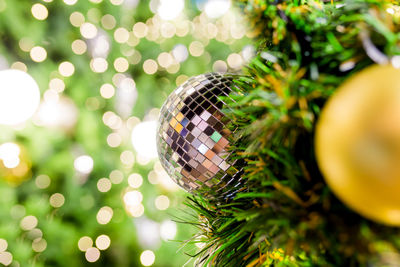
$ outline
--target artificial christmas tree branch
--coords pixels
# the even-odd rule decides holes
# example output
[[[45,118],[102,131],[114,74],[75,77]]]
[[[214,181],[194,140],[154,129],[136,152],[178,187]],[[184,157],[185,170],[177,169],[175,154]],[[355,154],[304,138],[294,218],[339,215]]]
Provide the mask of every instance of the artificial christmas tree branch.
[[[246,69],[248,76],[235,80],[236,84],[243,90],[243,94],[232,96],[235,101],[228,102],[227,114],[232,121],[231,127],[236,129],[234,144],[231,148],[239,158],[245,161],[243,178],[247,182],[242,186],[246,189],[236,194],[235,198],[224,203],[219,199],[203,199],[198,196],[189,198],[188,205],[199,214],[202,220],[198,225],[202,235],[206,237],[205,244],[198,257],[198,266],[356,266],[368,264],[375,266],[400,262],[400,232],[398,228],[377,224],[362,217],[348,208],[334,196],[324,181],[316,163],[314,152],[314,142],[315,126],[324,103],[348,77],[375,63],[382,63],[382,58],[394,62],[400,53],[400,15],[397,1],[334,1],[330,2],[314,1],[237,1],[249,19],[253,35],[259,44],[259,54]]]

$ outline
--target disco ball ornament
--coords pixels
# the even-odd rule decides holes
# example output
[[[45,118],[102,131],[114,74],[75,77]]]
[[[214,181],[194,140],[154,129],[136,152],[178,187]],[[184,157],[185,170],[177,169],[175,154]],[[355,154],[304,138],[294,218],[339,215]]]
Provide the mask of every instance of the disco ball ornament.
[[[240,183],[241,170],[236,167],[237,162],[232,159],[232,152],[228,150],[229,144],[228,137],[233,133],[225,127],[230,121],[221,110],[225,104],[220,97],[229,97],[230,93],[239,91],[232,81],[235,76],[216,73],[208,73],[191,78],[172,92],[162,107],[157,134],[157,148],[160,160],[162,165],[172,179],[179,185],[190,192],[208,197],[222,196],[227,197],[236,193],[234,188],[239,188]]]

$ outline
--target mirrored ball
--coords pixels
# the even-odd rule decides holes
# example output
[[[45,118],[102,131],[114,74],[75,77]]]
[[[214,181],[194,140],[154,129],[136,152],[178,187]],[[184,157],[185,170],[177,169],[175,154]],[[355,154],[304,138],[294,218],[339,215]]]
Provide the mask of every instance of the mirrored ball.
[[[222,191],[229,185],[234,187],[240,180],[241,170],[236,167],[235,162],[232,158],[232,152],[228,149],[230,144],[229,137],[232,133],[226,126],[230,122],[222,110],[225,106],[224,99],[234,101],[229,94],[239,91],[232,81],[234,76],[215,73],[208,73],[191,78],[172,92],[162,107],[159,121],[157,137],[157,147],[160,160],[162,165],[172,179],[183,188],[192,193],[207,192]]]

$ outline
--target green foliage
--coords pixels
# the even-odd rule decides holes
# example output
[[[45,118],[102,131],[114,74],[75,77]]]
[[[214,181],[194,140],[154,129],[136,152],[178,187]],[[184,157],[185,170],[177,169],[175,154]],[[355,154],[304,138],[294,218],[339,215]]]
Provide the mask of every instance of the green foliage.
[[[370,264],[378,266],[399,263],[394,253],[400,251],[400,234],[399,229],[376,224],[351,211],[335,198],[323,180],[315,161],[313,137],[315,125],[324,102],[346,78],[379,60],[388,60],[393,56],[400,54],[399,15],[391,15],[387,11],[396,2],[384,1],[298,1],[238,0],[238,4],[242,7],[252,26],[253,35],[259,42],[259,54],[247,68],[248,76],[237,79],[236,84],[243,89],[243,94],[233,96],[236,102],[227,103],[232,110],[228,115],[232,120],[232,129],[239,128],[233,136],[234,144],[232,150],[247,163],[244,165],[246,190],[223,202],[219,199],[190,198],[188,205],[199,213],[201,221],[198,225],[205,245],[198,255],[198,262],[203,266],[355,266]]]
[[[145,249],[151,249],[156,255],[154,266],[181,266],[189,260],[188,256],[176,253],[181,243],[162,240],[157,232],[159,228],[147,230],[146,238],[157,235],[157,244],[150,245],[139,239],[140,232],[139,223],[149,224],[144,218],[159,226],[162,222],[180,214],[183,193],[164,186],[161,179],[155,186],[154,175],[162,167],[155,161],[140,163],[140,157],[135,154],[135,164],[125,164],[119,159],[124,151],[133,151],[130,135],[133,125],[145,117],[154,116],[166,97],[177,85],[177,79],[180,75],[189,76],[211,71],[215,60],[224,60],[233,52],[238,53],[249,41],[230,38],[223,42],[195,33],[192,20],[196,19],[197,31],[205,31],[199,20],[200,12],[190,1],[186,1],[186,9],[178,21],[169,22],[163,21],[149,10],[149,1],[140,1],[137,7],[128,6],[136,1],[87,0],[73,1],[48,0],[44,1],[16,0],[0,0],[0,69],[22,66],[26,67],[29,74],[36,80],[43,96],[48,91],[51,79],[60,79],[65,85],[65,90],[56,94],[62,99],[68,98],[77,109],[78,116],[77,121],[70,129],[38,125],[30,121],[19,127],[0,126],[0,144],[13,141],[26,151],[26,161],[31,164],[27,177],[5,177],[5,169],[0,159],[0,263],[4,258],[3,249],[12,254],[13,260],[10,266],[119,266],[141,266],[140,255]],[[104,73],[96,73],[91,69],[92,51],[89,40],[83,37],[78,26],[71,25],[71,16],[76,11],[87,21],[92,24],[109,40],[110,52],[106,57],[108,68]],[[176,44],[183,44],[187,49],[194,40],[205,44],[204,53],[196,57],[189,55],[186,61],[180,63],[180,71],[172,71],[159,67],[157,72],[150,75],[143,71],[143,61],[150,59],[155,60],[163,52],[170,53]],[[106,83],[111,84],[118,93],[117,77],[122,74],[134,79],[138,95],[136,103],[127,117],[119,114],[120,99],[116,96],[107,99],[101,96],[99,88]],[[95,241],[97,237],[105,234],[111,238],[111,247],[101,251],[101,257],[94,263],[89,263],[78,247],[78,242],[84,235]],[[138,190],[143,196],[144,214],[138,218],[131,216],[124,205],[124,192]],[[147,23],[152,31],[151,23],[154,16],[158,23],[158,38],[135,38],[132,31],[133,25],[138,22]],[[87,175],[81,175],[74,168],[74,160],[81,155],[90,155],[94,161],[93,171]],[[114,181],[109,192],[100,192],[96,183],[103,177],[109,178],[115,169],[123,174],[123,181]],[[167,38],[160,36],[160,26],[168,23],[174,27],[187,25],[187,32]],[[41,62],[32,61],[29,51],[32,46],[41,46],[47,51],[47,58]],[[119,117],[122,126],[118,129],[107,126],[102,118],[106,112],[112,112]],[[111,221],[101,225],[96,218],[102,207],[109,207],[114,212]],[[38,3],[46,7],[49,16],[43,20],[35,19],[31,11],[33,5]],[[60,75],[58,68],[62,61],[70,61],[75,67],[74,75],[67,77]],[[135,42],[116,42],[114,32],[121,27],[128,31]],[[170,207],[164,212],[155,208],[155,198],[163,194],[171,200]],[[191,227],[178,225],[176,240],[185,240],[194,232]],[[121,56],[130,62],[127,72],[119,73],[114,67],[114,61]],[[20,222],[27,216],[35,216],[38,222],[34,229],[22,229]],[[133,173],[143,176],[143,185],[138,188],[130,187],[128,177]],[[48,199],[55,193],[65,196],[65,203],[60,207],[51,206]],[[70,45],[76,40],[86,43],[88,50],[82,54],[74,53]],[[117,133],[122,139],[121,145],[113,148],[106,142],[111,133]],[[115,26],[105,28],[102,19],[106,14],[115,18]],[[49,186],[37,187],[41,175],[49,176],[51,182]],[[35,240],[47,242],[45,249],[33,249]],[[201,21],[215,25],[218,21],[208,21],[203,14]],[[153,184],[147,178],[153,174]],[[2,247],[5,239],[8,247]],[[0,91],[4,87],[0,80]]]

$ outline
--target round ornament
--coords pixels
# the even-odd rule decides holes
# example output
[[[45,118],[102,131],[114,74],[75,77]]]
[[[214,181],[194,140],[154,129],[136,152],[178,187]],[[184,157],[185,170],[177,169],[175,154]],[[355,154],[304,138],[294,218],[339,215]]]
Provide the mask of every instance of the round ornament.
[[[315,140],[317,161],[327,183],[335,194],[347,205],[360,214],[375,221],[389,225],[400,226],[400,70],[390,65],[376,66],[367,68],[356,74],[345,82],[329,100],[323,109],[317,126]]]
[[[201,193],[206,196],[213,191],[223,191],[227,184],[232,184],[240,182],[240,171],[234,166],[235,162],[230,158],[232,152],[228,152],[229,143],[228,138],[231,133],[225,126],[229,121],[221,110],[224,104],[220,97],[228,97],[232,91],[236,91],[232,82],[233,76],[216,73],[209,73],[191,78],[172,92],[162,107],[157,134],[157,148],[160,160],[162,165],[172,179],[179,185],[188,191],[194,193]],[[224,192],[223,194],[232,194],[232,192]]]

